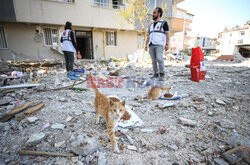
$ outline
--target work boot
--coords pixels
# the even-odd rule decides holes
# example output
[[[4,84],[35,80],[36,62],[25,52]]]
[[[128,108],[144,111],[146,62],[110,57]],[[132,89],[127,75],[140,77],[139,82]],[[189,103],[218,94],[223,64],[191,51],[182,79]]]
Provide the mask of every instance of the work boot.
[[[159,76],[159,74],[154,74],[152,78],[151,76],[151,79],[156,78],[160,77]]]

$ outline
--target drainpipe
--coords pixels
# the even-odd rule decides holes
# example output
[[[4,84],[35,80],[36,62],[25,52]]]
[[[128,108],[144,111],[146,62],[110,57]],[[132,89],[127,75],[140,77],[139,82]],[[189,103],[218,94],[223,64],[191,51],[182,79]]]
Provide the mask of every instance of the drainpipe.
[[[106,59],[105,45],[105,32],[103,31],[99,31],[93,30],[93,32],[99,32],[103,33],[103,47],[104,59]]]

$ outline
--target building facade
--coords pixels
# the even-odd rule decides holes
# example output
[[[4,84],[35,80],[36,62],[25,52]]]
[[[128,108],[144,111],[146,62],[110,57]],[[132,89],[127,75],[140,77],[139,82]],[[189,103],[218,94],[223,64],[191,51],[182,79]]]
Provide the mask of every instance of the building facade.
[[[174,5],[172,18],[171,23],[171,30],[172,28],[171,34],[170,47],[170,51],[175,52],[181,51],[181,50],[189,48],[190,46],[189,42],[191,38],[192,24],[193,17],[194,15],[187,12],[187,10],[182,9],[175,6]]]
[[[119,9],[123,10],[126,8],[126,4],[124,0],[0,0],[0,57],[4,60],[24,60],[59,59],[63,59],[61,48],[60,37],[64,30],[64,25],[66,21],[73,22],[72,23],[79,49],[84,59],[107,59],[111,57],[121,58],[125,57],[140,48],[141,40],[141,33],[135,29],[135,25],[127,24],[120,25]],[[167,2],[168,6],[170,7],[169,18],[171,18],[172,8],[173,5],[183,1],[184,0],[151,0],[150,7],[153,8],[163,3]]]
[[[223,55],[234,55],[236,47],[237,48],[244,47],[248,47],[249,50],[250,44],[250,21],[248,21],[244,26],[244,27],[236,29],[229,30],[219,33],[218,37],[217,50],[218,54]]]

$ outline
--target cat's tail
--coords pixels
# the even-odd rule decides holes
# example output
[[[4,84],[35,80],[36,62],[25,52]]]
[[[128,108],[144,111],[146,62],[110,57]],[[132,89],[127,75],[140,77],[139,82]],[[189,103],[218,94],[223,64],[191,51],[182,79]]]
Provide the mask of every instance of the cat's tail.
[[[90,78],[92,87],[96,95],[98,93],[98,89],[93,79],[93,77],[90,73]]]

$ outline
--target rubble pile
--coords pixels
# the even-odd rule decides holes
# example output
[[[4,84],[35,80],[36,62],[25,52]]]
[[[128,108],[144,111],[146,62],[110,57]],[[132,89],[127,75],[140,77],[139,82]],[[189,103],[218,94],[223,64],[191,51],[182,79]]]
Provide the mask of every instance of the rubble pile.
[[[140,54],[139,59],[132,55],[125,59],[119,60],[114,58],[109,61],[86,61],[77,61],[78,68],[84,68],[85,72],[79,81],[74,81],[67,78],[65,71],[60,65],[33,65],[21,64],[26,68],[12,64],[15,69],[8,68],[1,71],[1,77],[5,77],[1,84],[0,93],[1,97],[0,102],[0,164],[79,164],[96,164],[100,165],[111,164],[214,164],[224,165],[235,163],[245,165],[250,163],[249,157],[250,137],[249,125],[250,87],[250,62],[246,61],[241,63],[234,61],[217,61],[205,59],[207,71],[205,80],[198,83],[191,81],[190,69],[185,67],[190,61],[190,57],[176,59],[172,56],[166,56],[165,67],[166,75],[161,85],[171,87],[171,93],[176,93],[181,98],[176,100],[143,100],[146,96],[152,82],[149,83],[152,71],[150,58],[146,54],[143,60]],[[106,129],[105,121],[101,119],[99,124],[95,125],[94,92],[88,87],[87,75],[91,73],[96,77],[96,83],[100,85],[99,90],[108,96],[118,96],[121,100],[125,100],[128,107],[143,122],[131,124],[124,124],[124,127],[117,127],[116,134],[119,138],[118,143],[121,153],[117,154],[113,152]],[[113,86],[107,87],[106,79],[113,82]],[[39,84],[36,86],[29,86],[32,84]]]

